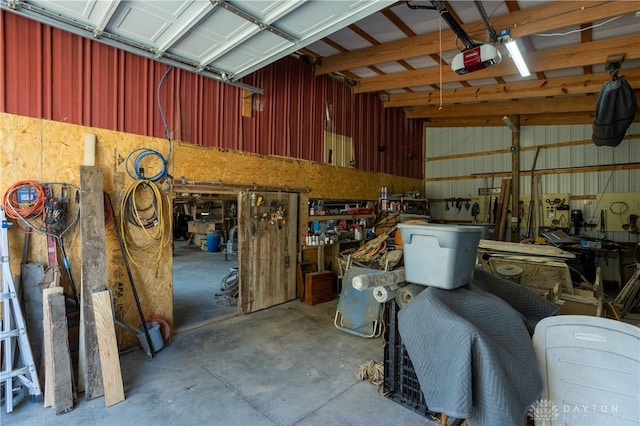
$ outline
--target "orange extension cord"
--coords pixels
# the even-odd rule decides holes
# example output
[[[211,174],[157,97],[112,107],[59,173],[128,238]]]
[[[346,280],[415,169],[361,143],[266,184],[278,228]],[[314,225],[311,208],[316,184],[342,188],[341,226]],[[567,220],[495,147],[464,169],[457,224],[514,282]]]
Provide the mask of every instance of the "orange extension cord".
[[[3,203],[7,217],[17,220],[22,220],[42,216],[44,209],[46,195],[44,187],[38,182],[34,180],[22,180],[14,184],[6,191],[3,199]],[[25,207],[21,207],[17,197],[17,193],[20,188],[33,189],[36,193],[36,199]]]

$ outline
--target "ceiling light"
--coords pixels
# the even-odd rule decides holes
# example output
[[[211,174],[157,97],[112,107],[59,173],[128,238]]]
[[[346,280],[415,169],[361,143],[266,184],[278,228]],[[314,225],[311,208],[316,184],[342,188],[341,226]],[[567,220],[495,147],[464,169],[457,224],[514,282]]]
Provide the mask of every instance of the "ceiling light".
[[[518,46],[516,40],[510,40],[505,44],[519,72],[522,77],[526,77],[530,75],[530,73],[522,55]]]

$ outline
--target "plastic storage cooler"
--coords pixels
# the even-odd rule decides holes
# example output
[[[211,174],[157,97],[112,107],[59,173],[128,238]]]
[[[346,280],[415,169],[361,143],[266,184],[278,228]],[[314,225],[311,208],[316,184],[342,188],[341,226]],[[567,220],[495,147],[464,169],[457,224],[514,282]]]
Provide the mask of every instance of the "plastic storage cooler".
[[[422,224],[405,224],[401,223],[397,225],[401,232],[404,248],[405,277],[408,282],[445,289],[453,289],[471,282],[476,261],[477,249],[483,230],[477,227],[454,225]]]

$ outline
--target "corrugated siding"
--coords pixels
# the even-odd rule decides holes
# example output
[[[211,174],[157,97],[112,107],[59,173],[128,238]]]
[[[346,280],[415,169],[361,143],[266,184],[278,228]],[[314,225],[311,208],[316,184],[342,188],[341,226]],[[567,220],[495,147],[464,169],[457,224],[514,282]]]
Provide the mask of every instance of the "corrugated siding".
[[[379,98],[367,94],[355,95],[347,85],[326,76],[315,77],[313,66],[295,58],[286,58],[245,78],[243,82],[264,89],[264,94],[253,96],[253,118],[241,117],[242,90],[186,71],[172,69],[160,89],[160,102],[164,110],[172,138],[198,145],[318,161],[323,161],[323,130],[351,137],[354,142],[356,169],[422,178],[422,124],[420,120],[407,120],[400,109],[384,109]],[[163,138],[165,133],[156,98],[157,87],[168,66],[39,23],[4,11],[0,11],[0,110],[10,113]],[[385,151],[379,152],[379,145],[385,145]]]
[[[487,127],[483,128],[428,128],[426,132],[426,158],[432,157],[505,149],[511,147],[511,131],[505,127]],[[604,193],[640,192],[640,170],[618,170],[586,173],[544,174],[541,180],[543,194],[568,193],[574,196],[594,195]],[[536,166],[537,170],[640,162],[640,142],[636,140],[624,140],[618,147],[598,147],[591,143],[573,146],[540,150]],[[460,176],[476,173],[511,172],[511,154],[507,153],[425,162],[425,177],[432,178]],[[592,133],[591,125],[522,126],[520,140],[521,147],[528,147],[573,141],[590,140]],[[426,182],[426,193],[429,198],[466,198],[471,195],[475,196],[484,183],[484,179],[464,179]],[[445,203],[433,203],[432,213],[435,218],[454,220],[458,219],[471,220],[464,210],[460,213],[452,209],[445,211]],[[570,200],[570,209],[581,209],[585,218],[597,217],[596,203],[586,203],[582,200]],[[536,150],[521,152],[520,167],[521,171],[531,170]],[[530,195],[531,178],[522,172],[519,191],[524,195]],[[640,134],[640,123],[633,123],[627,134]],[[496,179],[493,187],[500,187],[500,179]],[[627,235],[618,235],[625,240]]]

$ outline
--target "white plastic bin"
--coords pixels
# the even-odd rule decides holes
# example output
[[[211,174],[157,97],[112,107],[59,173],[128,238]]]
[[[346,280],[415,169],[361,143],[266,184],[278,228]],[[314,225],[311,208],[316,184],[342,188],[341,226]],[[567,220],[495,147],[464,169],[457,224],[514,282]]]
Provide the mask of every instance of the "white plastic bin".
[[[473,277],[478,245],[483,231],[480,227],[453,225],[427,224],[405,224],[401,223],[397,225],[401,232],[404,248],[405,277],[408,282],[445,289],[453,289],[470,283]]]

